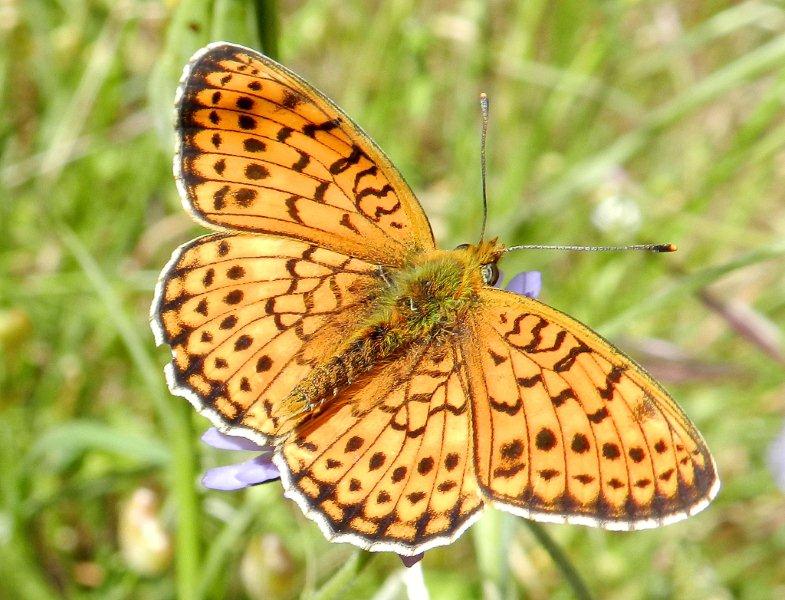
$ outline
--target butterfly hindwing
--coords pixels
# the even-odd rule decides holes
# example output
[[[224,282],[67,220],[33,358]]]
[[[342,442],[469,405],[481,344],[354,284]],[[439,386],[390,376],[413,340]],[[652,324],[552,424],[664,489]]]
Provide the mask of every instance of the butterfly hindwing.
[[[311,422],[304,425],[286,442],[277,460],[288,495],[297,501],[306,514],[318,522],[327,537],[336,541],[349,541],[366,549],[395,551],[407,556],[453,540],[475,520],[483,503],[478,491],[470,454],[469,403],[462,357],[457,348],[432,342],[385,366],[377,369],[370,376],[342,393],[334,406]]]
[[[173,392],[185,397],[219,424],[252,433],[255,438],[280,436],[295,424],[280,408],[290,390],[340,344],[347,328],[363,317],[369,298],[378,281],[378,269],[368,263],[297,240],[252,235],[216,234],[199,238],[177,249],[161,276],[150,315],[158,342],[170,345],[174,359],[166,371]]]
[[[342,253],[386,265],[399,265],[409,253],[435,248],[429,223],[414,195],[395,168],[371,139],[326,97],[279,64],[250,49],[222,42],[210,45],[195,55],[183,73],[177,105],[178,148],[174,168],[185,207],[204,224],[230,229],[287,236],[311,242]]]
[[[538,520],[581,523],[613,529],[638,529],[658,526],[685,518],[706,506],[719,488],[714,463],[699,433],[669,395],[634,363],[596,334],[573,319],[537,301],[500,290],[486,289],[481,294],[481,306],[472,319],[471,345],[475,350],[467,359],[472,396],[475,471],[483,494],[498,507]]]

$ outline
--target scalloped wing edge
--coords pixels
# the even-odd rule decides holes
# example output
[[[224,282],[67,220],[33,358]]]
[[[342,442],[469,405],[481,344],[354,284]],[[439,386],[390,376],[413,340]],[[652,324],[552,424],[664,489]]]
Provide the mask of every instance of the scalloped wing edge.
[[[704,510],[717,495],[721,486],[719,478],[715,478],[708,494],[685,510],[673,513],[657,519],[652,518],[628,521],[622,520],[606,520],[583,515],[568,515],[531,510],[495,500],[483,495],[486,503],[500,510],[538,522],[580,525],[612,531],[632,531],[652,529],[673,524],[684,520]],[[712,463],[717,471],[712,457]]]
[[[174,371],[173,361],[175,357],[174,351],[170,346],[171,360],[163,368],[168,388],[173,395],[184,398],[196,409],[198,413],[204,416],[217,428],[223,433],[248,439],[261,445],[274,443],[274,441],[249,428],[228,424],[218,412],[206,405],[197,393],[177,381]],[[164,288],[169,275],[179,261],[183,253],[197,243],[216,234],[212,233],[191,240],[177,247],[162,270],[156,283],[153,300],[150,307],[149,322],[157,346],[167,345],[164,328],[160,316],[160,307],[163,302]]]
[[[456,540],[483,515],[483,503],[453,532],[448,536],[437,536],[420,544],[410,545],[395,542],[375,541],[355,534],[338,532],[333,529],[326,518],[311,506],[306,496],[299,492],[293,484],[284,456],[277,450],[273,457],[273,462],[278,468],[284,488],[284,495],[295,502],[307,518],[315,522],[323,534],[329,541],[337,543],[349,543],[368,551],[377,552],[393,552],[403,556],[414,556],[437,547],[451,544]]]

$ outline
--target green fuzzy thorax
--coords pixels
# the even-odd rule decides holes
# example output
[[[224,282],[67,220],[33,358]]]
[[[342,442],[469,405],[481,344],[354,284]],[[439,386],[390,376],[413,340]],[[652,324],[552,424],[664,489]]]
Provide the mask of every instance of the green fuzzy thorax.
[[[482,285],[481,265],[464,251],[438,251],[421,258],[416,262],[402,268],[385,272],[386,283],[377,299],[377,307],[370,317],[367,326],[383,335],[385,345],[390,351],[398,346],[426,338],[435,334],[452,331],[477,301],[477,293]]]

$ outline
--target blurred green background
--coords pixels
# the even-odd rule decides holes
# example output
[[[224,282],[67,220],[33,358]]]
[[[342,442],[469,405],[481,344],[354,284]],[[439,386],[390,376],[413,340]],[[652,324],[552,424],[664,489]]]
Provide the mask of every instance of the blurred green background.
[[[182,211],[171,175],[171,106],[179,71],[194,49],[220,38],[263,48],[333,98],[380,143],[416,190],[444,246],[477,239],[480,221],[478,92],[491,96],[489,151],[490,232],[511,243],[593,243],[674,242],[681,250],[674,255],[521,252],[505,259],[507,274],[525,268],[543,270],[545,301],[585,321],[637,358],[667,385],[704,434],[718,461],[723,487],[716,501],[700,515],[660,530],[621,534],[559,524],[530,529],[523,520],[491,511],[453,546],[428,552],[422,564],[432,598],[569,598],[589,592],[600,598],[785,598],[785,499],[767,468],[766,455],[785,415],[782,333],[785,309],[785,6],[782,2],[529,0],[256,2],[236,0],[4,0],[0,2],[0,517],[0,598],[405,598],[400,560],[393,555],[363,556],[348,545],[329,544],[274,483],[238,493],[206,492],[197,482],[201,470],[232,460],[198,443],[207,422],[167,391],[161,370],[168,352],[154,347],[147,314],[158,272],[175,246],[203,232]]]

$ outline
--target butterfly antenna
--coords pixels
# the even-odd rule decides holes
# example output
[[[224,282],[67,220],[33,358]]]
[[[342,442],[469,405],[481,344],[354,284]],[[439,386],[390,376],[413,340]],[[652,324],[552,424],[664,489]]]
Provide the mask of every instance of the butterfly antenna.
[[[509,247],[503,251],[508,252],[518,250],[555,250],[578,251],[619,251],[636,250],[662,253],[667,252],[674,252],[678,249],[672,244],[644,244],[642,245],[612,246],[590,246],[568,245],[521,245]]]
[[[480,93],[480,104],[482,119],[481,148],[481,175],[482,185],[483,217],[480,241],[482,242],[485,234],[487,219],[487,204],[486,181],[487,172],[486,165],[486,142],[489,114],[489,102],[486,93]]]

